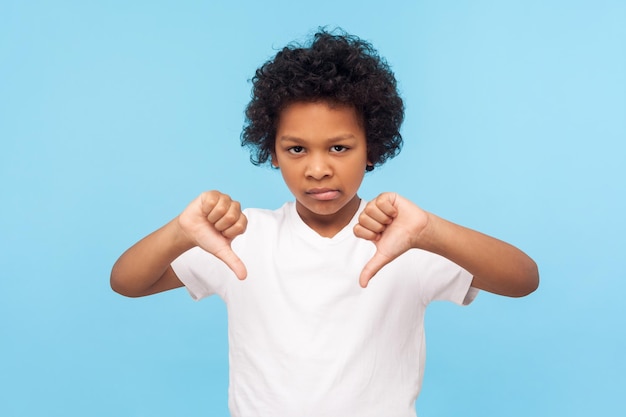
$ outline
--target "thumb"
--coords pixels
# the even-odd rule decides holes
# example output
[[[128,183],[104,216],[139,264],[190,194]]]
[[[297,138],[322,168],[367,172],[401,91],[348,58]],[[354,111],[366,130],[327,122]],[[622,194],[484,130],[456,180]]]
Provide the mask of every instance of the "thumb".
[[[363,268],[359,278],[359,283],[361,287],[366,288],[369,282],[374,276],[381,269],[390,262],[391,262],[392,258],[388,256],[382,254],[378,250]]]
[[[234,272],[238,279],[243,280],[247,277],[247,270],[244,264],[238,256],[234,252],[230,246],[227,246],[215,252],[214,255],[221,260]]]

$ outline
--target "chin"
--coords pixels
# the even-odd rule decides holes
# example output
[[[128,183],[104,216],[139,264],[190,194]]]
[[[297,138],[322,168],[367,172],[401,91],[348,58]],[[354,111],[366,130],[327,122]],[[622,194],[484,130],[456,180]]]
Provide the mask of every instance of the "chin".
[[[310,204],[303,205],[307,210],[314,214],[322,216],[330,216],[336,214],[346,207],[348,203],[346,202],[341,202],[334,200],[329,201],[317,201]]]

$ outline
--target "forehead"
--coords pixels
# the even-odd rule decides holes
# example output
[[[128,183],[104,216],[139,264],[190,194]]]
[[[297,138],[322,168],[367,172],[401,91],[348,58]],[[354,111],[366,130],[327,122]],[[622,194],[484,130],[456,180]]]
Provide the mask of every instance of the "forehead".
[[[364,136],[364,130],[356,109],[352,106],[334,104],[323,102],[299,102],[293,103],[287,106],[281,111],[278,119],[277,132],[277,138],[285,135],[304,138],[311,137],[325,137],[341,135],[345,135]]]

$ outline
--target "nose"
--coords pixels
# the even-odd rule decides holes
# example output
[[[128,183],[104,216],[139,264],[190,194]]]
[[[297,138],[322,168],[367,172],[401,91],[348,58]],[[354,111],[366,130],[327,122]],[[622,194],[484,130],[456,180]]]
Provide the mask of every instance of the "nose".
[[[319,180],[332,175],[332,168],[327,158],[322,155],[315,155],[311,154],[308,159],[305,174],[307,177]]]

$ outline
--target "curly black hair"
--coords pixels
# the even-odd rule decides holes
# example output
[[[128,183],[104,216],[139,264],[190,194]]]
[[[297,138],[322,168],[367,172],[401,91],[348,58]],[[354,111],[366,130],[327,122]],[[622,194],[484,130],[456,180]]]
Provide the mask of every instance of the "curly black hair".
[[[378,166],[399,153],[402,145],[402,137],[399,131],[404,118],[404,104],[397,90],[396,79],[388,64],[369,43],[345,32],[333,33],[320,29],[313,37],[309,46],[289,45],[278,52],[275,57],[260,67],[253,78],[252,98],[246,109],[246,118],[240,145],[249,147],[251,151],[250,161],[257,166],[266,163],[274,151],[278,120],[282,109],[295,102],[312,102],[325,101],[332,105],[347,105],[355,108],[363,123],[366,136],[368,159],[374,166]]]

